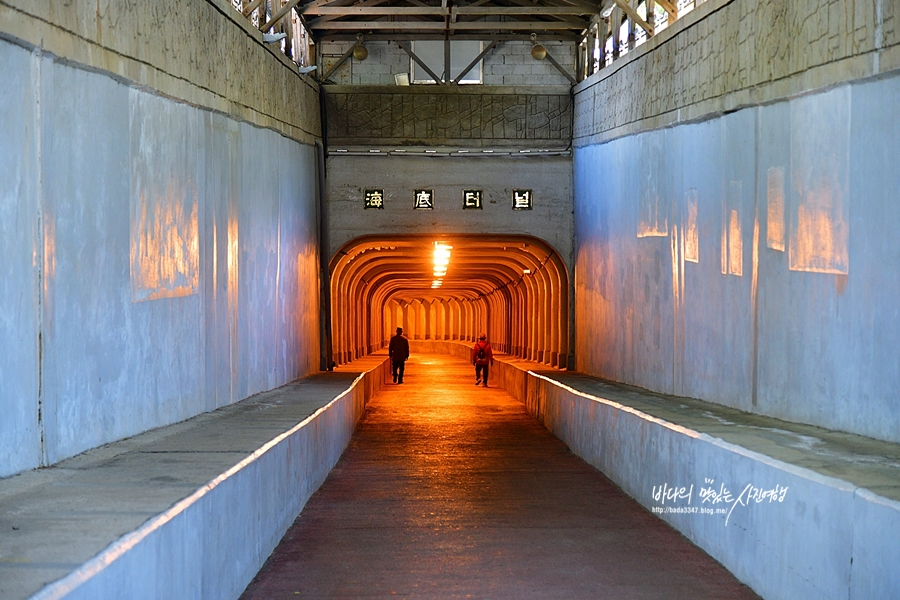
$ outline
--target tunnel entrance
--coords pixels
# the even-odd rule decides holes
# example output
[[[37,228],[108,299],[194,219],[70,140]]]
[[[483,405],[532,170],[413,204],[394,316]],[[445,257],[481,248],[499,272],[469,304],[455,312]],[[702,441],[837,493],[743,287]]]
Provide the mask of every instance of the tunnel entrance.
[[[386,346],[396,327],[402,327],[410,340],[447,340],[474,341],[479,333],[486,332],[496,351],[543,363],[556,369],[569,366],[571,313],[569,278],[563,261],[557,252],[545,242],[533,237],[517,235],[443,235],[368,236],[352,240],[336,253],[330,264],[332,359],[334,364],[344,364]]]

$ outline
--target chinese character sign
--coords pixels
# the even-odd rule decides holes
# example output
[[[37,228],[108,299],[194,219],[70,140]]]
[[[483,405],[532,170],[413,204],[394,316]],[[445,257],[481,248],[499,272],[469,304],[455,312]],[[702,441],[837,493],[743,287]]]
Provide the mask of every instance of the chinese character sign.
[[[533,195],[532,190],[513,190],[512,197],[513,210],[531,210],[533,206]]]
[[[483,209],[483,190],[465,190],[463,193],[463,209]]]
[[[364,195],[364,209],[384,209],[384,189],[366,189]]]
[[[434,209],[434,190],[429,190],[422,189],[414,191],[414,209],[429,210]]]

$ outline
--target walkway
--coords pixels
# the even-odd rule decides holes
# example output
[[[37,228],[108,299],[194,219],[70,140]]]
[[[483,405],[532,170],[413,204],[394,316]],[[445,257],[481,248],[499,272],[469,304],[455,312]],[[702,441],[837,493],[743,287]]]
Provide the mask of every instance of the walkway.
[[[563,444],[526,413],[522,404],[498,389],[476,388],[469,364],[447,355],[418,355],[409,363],[404,385],[390,385],[372,400],[347,451],[322,487],[311,499],[242,599],[424,597],[458,598],[755,598],[754,594],[698,548],[628,497],[600,473],[569,452]]]

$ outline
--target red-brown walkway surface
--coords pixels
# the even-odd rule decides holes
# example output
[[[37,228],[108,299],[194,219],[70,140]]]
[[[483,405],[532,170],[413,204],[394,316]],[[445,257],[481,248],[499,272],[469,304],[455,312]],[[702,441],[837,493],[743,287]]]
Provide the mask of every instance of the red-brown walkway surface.
[[[567,450],[566,446],[526,413],[522,404],[498,388],[474,387],[473,368],[460,359],[442,355],[421,355],[411,358],[403,386],[390,384],[372,400],[346,452],[241,598],[246,600],[313,598],[607,598],[611,599],[652,598],[756,598],[720,565],[627,496],[600,473]]]

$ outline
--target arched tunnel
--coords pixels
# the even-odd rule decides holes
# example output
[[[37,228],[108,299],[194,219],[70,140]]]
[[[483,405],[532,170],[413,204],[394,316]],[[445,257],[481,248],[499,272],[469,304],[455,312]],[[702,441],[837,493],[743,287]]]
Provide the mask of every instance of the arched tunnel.
[[[449,340],[474,341],[479,333],[486,333],[495,350],[557,368],[567,368],[570,351],[570,306],[569,277],[561,257],[550,245],[534,237],[518,235],[422,235],[389,237],[367,236],[349,242],[331,259],[330,270],[333,363],[340,365],[369,354],[385,346],[396,327],[401,327],[410,340]]]

